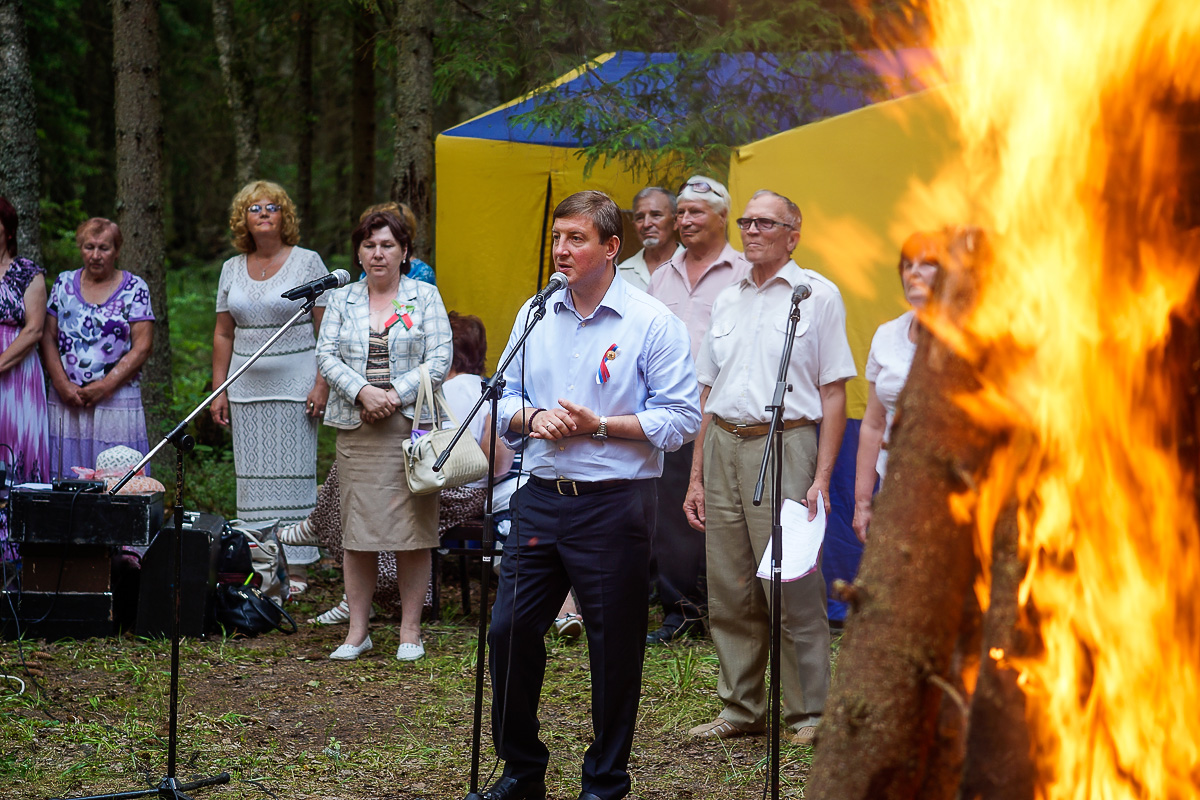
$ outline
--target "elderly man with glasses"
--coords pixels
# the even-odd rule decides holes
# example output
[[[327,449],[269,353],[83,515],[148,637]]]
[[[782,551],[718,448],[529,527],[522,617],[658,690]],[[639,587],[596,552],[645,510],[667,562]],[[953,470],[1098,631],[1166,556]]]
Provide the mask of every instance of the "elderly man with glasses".
[[[676,225],[684,247],[654,272],[648,292],[681,318],[689,332],[692,358],[696,357],[710,321],[712,305],[718,294],[747,273],[750,265],[727,241],[726,232],[730,201],[726,187],[711,178],[695,175],[680,188],[676,204]],[[652,547],[657,588],[664,615],[662,626],[647,635],[647,644],[663,644],[703,632],[703,620],[707,612],[705,540],[690,527],[682,511],[691,472],[692,443],[665,456],[662,478],[658,480],[658,518]]]
[[[722,739],[765,732],[767,705],[763,674],[768,661],[770,582],[754,577],[771,535],[773,499],[770,480],[761,506],[751,504],[771,415],[767,410],[775,386],[794,289],[802,283],[811,286],[811,297],[802,303],[787,376],[793,390],[785,395],[783,495],[806,503],[810,520],[816,516],[818,502],[829,512],[829,483],[846,424],[846,381],[857,374],[845,330],[845,311],[838,287],[817,273],[799,267],[791,258],[800,238],[801,215],[793,202],[771,191],[755,192],[738,224],[751,271],[715,299],[711,324],[696,361],[704,416],[684,508],[691,526],[706,533],[711,633],[720,663],[718,692],[724,707],[716,719],[690,730],[693,737]],[[792,730],[794,744],[810,744],[824,707],[830,679],[829,643],[825,584],[819,568],[807,576],[783,584],[781,684],[784,723]]]

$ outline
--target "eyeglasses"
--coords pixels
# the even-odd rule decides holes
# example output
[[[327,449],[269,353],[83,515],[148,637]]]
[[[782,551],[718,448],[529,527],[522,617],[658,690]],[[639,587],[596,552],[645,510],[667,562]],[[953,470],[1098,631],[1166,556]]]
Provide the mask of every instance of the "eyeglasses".
[[[792,230],[796,228],[792,225],[767,218],[737,218],[736,223],[740,231],[748,231],[752,225],[756,225],[759,232],[768,233],[778,226]]]
[[[247,212],[256,214],[261,212],[265,208],[270,213],[276,213],[282,210],[282,206],[274,203],[270,203],[264,206],[259,204],[254,204],[248,207]]]
[[[681,194],[685,189],[690,188],[694,189],[700,193],[712,193],[724,198],[724,194],[715,187],[705,181],[692,181],[686,182],[679,188],[677,194]]]

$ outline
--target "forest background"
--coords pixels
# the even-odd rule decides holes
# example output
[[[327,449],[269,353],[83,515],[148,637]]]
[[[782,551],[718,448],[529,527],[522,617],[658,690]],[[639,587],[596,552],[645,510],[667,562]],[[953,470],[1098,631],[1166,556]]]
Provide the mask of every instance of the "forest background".
[[[743,97],[712,97],[701,84],[678,79],[703,74],[706,62],[725,53],[771,53],[784,59],[869,46],[881,38],[900,44],[916,37],[911,10],[899,0],[749,0],[298,0],[0,0],[0,189],[22,214],[21,251],[46,267],[49,277],[79,265],[73,230],[89,216],[107,216],[120,222],[126,239],[120,265],[148,278],[159,319],[155,351],[142,376],[153,442],[203,398],[209,385],[213,296],[221,261],[233,254],[228,227],[229,200],[244,182],[260,177],[284,184],[301,215],[302,245],[320,252],[330,269],[348,265],[348,232],[360,209],[387,198],[409,203],[418,216],[415,253],[437,267],[431,230],[436,191],[432,152],[436,133],[530,91],[595,56],[617,49],[677,53],[671,78],[684,94],[685,121],[665,129],[647,117],[642,98],[621,99],[619,91],[542,108],[537,121],[593,142],[580,152],[588,158],[621,158],[653,184],[695,169],[724,178],[730,153],[748,124]],[[228,435],[202,418],[196,427],[204,462],[192,505],[232,516],[233,476]],[[805,96],[772,97],[778,105],[803,105]],[[322,471],[331,456],[323,436]]]

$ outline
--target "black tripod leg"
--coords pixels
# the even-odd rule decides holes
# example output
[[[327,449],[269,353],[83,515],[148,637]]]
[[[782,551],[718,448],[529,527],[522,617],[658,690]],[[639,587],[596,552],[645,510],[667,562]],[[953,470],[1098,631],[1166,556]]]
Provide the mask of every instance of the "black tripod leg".
[[[174,778],[163,778],[157,787],[111,794],[103,794],[77,798],[72,800],[130,800],[137,798],[154,796],[176,800],[193,800],[185,792],[204,787],[228,783],[230,779],[229,773],[221,773],[217,775],[181,784]]]

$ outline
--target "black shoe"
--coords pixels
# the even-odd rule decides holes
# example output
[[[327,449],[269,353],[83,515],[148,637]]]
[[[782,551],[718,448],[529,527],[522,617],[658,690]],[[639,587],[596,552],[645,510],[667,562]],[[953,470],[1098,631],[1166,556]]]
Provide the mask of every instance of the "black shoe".
[[[693,628],[685,625],[675,629],[663,627],[646,635],[646,645],[655,645],[668,644],[691,636]]]
[[[546,800],[546,786],[544,780],[519,780],[508,777],[502,777],[483,793],[484,800]]]
[[[601,800],[597,795],[587,792],[581,792],[577,800]]]

